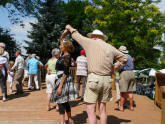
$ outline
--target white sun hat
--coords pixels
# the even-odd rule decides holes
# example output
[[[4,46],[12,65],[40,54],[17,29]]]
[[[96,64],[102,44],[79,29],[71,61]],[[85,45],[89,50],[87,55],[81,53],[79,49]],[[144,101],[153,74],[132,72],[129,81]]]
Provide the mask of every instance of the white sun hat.
[[[119,51],[126,54],[129,52],[126,47],[127,46],[120,46]]]
[[[88,33],[87,35],[90,39],[92,36],[93,35],[97,35],[102,36],[104,41],[108,40],[108,37],[104,34],[102,34],[104,33],[99,30],[98,29],[94,30],[92,33]]]

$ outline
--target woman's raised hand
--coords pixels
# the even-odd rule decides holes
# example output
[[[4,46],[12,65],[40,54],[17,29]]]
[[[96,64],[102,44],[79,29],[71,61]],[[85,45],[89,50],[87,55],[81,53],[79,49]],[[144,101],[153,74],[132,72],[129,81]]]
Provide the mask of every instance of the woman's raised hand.
[[[75,32],[77,29],[75,29],[70,25],[66,25],[65,29],[66,29],[71,33]]]

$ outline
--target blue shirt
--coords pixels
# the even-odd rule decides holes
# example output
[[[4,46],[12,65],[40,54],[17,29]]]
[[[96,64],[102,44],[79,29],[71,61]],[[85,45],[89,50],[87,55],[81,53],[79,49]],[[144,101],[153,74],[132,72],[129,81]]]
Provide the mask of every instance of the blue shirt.
[[[133,63],[132,58],[129,54],[125,54],[128,58],[127,62],[126,62],[125,66],[121,66],[121,70],[125,71],[128,70],[133,70],[134,68],[134,67]]]
[[[32,57],[29,61],[28,59],[28,63],[27,63],[29,70],[28,74],[37,74],[39,69],[39,61],[37,59],[33,58]]]

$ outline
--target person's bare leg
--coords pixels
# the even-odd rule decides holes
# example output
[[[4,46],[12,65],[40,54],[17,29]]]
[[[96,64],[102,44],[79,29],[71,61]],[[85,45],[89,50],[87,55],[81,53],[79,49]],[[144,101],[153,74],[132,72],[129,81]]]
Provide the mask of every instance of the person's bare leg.
[[[96,117],[96,103],[86,103],[86,108],[87,106],[86,110],[87,109],[88,118],[89,122],[89,124],[97,124]]]
[[[122,112],[124,110],[125,98],[125,92],[121,92],[120,95],[121,93],[120,102],[120,108],[119,108]]]
[[[128,92],[128,94],[130,106],[130,108],[129,106],[130,110],[134,110],[133,103],[133,93],[132,92]]]
[[[60,124],[66,124],[65,121],[65,114],[60,114]]]
[[[47,109],[49,112],[51,108],[50,105],[50,100],[51,94],[49,92],[47,95]]]
[[[67,112],[68,120],[69,124],[73,124],[73,118],[72,120],[71,112]]]
[[[57,112],[59,109],[58,103],[57,105],[56,103],[54,104],[56,107]]]
[[[100,113],[100,118],[101,124],[107,124],[107,118],[106,107],[106,103],[99,102],[98,104],[98,108]]]

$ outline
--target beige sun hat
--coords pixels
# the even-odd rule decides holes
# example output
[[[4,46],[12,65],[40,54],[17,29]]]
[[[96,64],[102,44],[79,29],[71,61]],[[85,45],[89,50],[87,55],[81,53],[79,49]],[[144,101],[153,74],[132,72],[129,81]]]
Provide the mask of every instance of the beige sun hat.
[[[102,34],[104,33],[97,29],[95,30],[91,33],[88,33],[87,35],[90,39],[92,36],[93,35],[97,35],[102,36],[104,41],[107,41],[108,39],[108,37],[104,34]]]
[[[119,51],[126,54],[129,52],[126,47],[127,46],[120,46]]]

